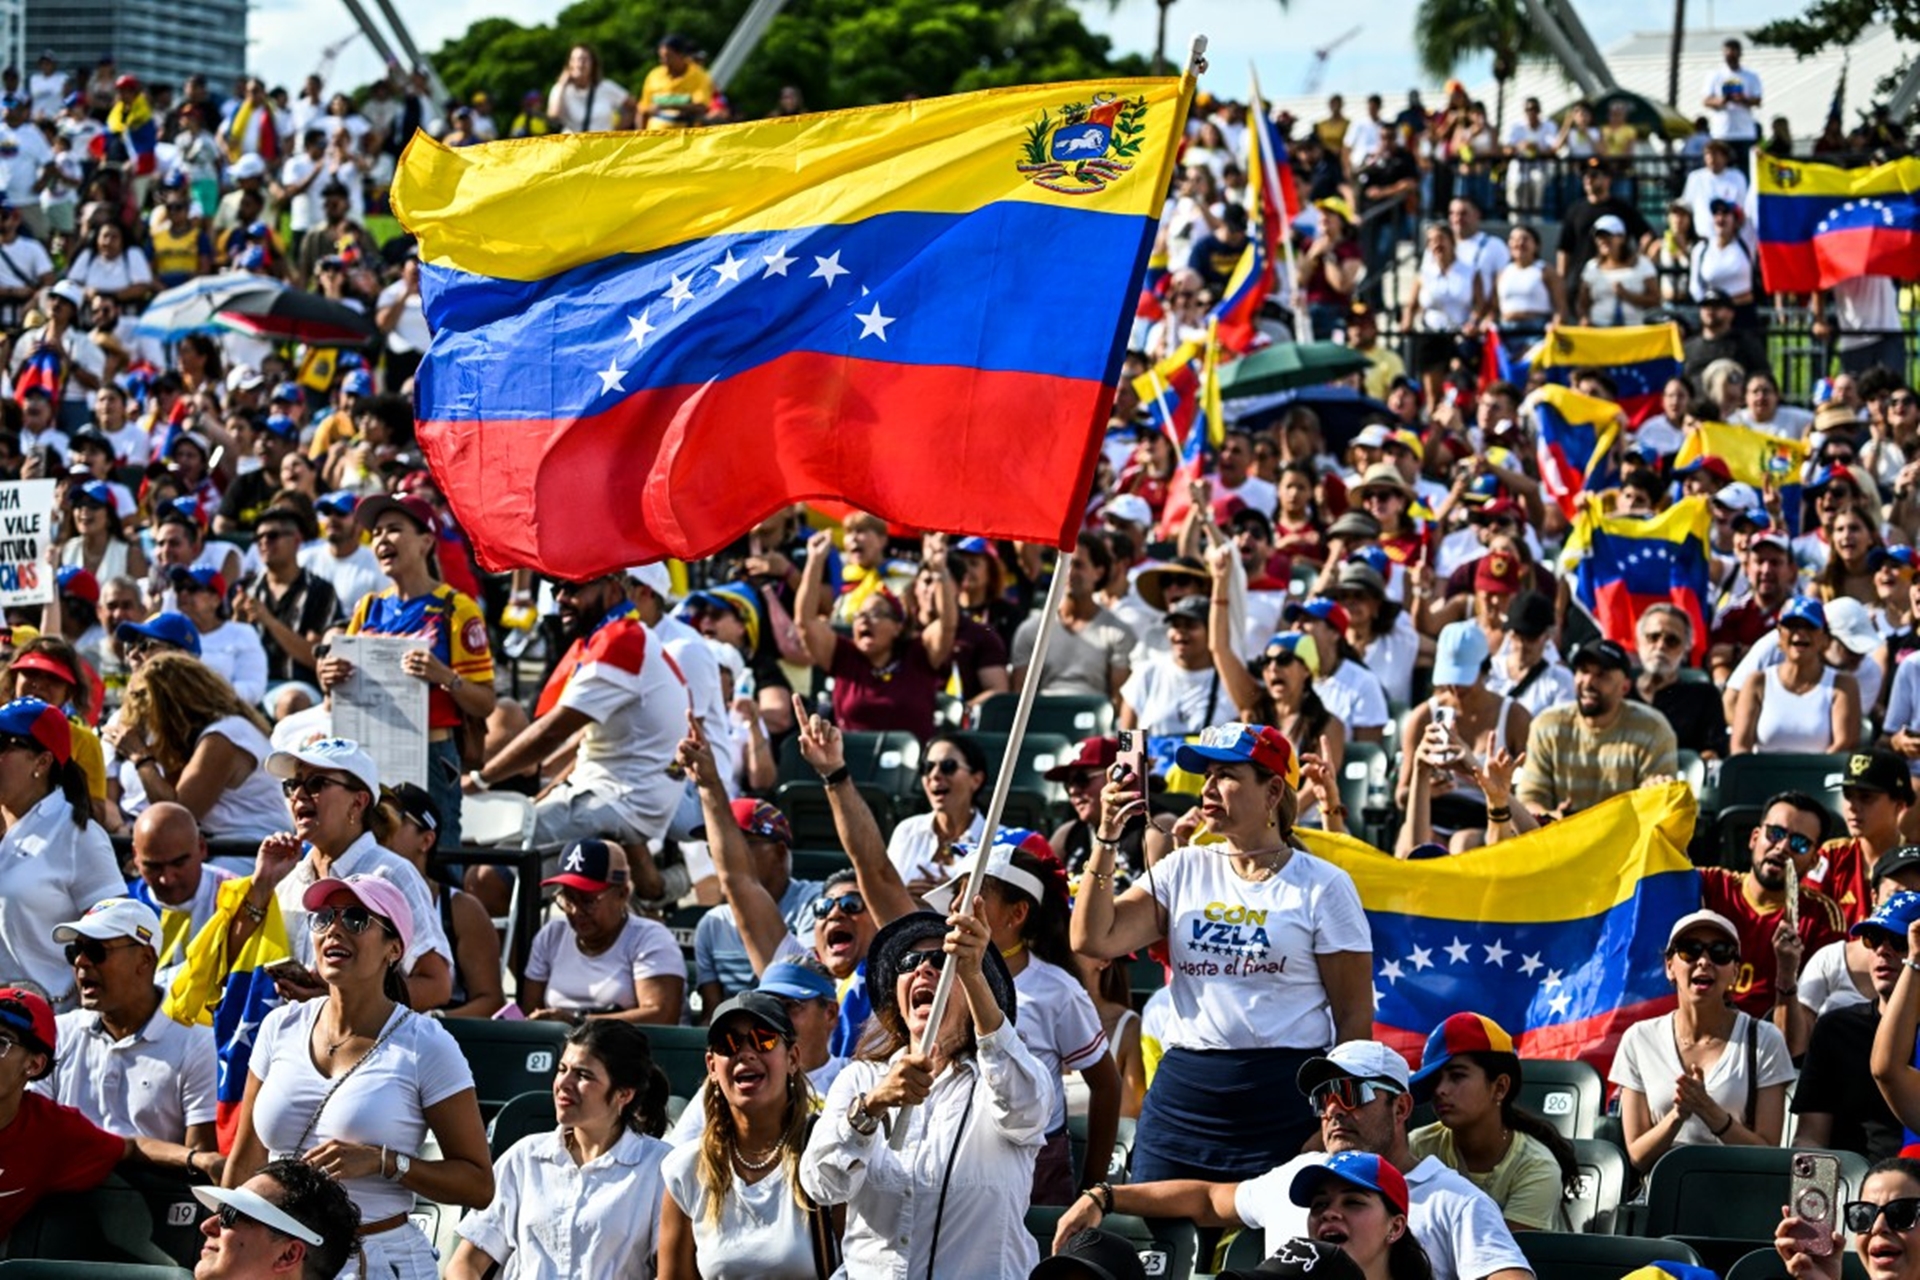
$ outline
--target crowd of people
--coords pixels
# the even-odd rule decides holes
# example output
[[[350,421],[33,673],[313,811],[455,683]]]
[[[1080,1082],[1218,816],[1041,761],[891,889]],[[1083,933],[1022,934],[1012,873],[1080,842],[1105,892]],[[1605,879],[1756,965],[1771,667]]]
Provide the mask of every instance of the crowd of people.
[[[1744,168],[1764,95],[1733,41],[1707,89],[1699,158],[1657,232],[1631,189],[1644,139],[1620,113],[1545,123],[1531,100],[1502,140],[1458,85],[1441,111],[1331,113],[1291,142],[1315,216],[1280,302],[1369,359],[1350,384],[1384,403],[1347,430],[1302,404],[1234,423],[1196,475],[1134,389],[1134,377],[1203,324],[1244,241],[1245,107],[1218,101],[1195,112],[1161,226],[1166,310],[1132,335],[1082,529],[1069,552],[783,508],[711,560],[565,580],[482,572],[414,441],[410,380],[429,341],[413,245],[371,234],[399,148],[423,127],[457,145],[570,130],[688,127],[730,114],[687,41],[668,35],[633,94],[585,46],[510,119],[485,98],[436,104],[421,74],[347,92],[147,85],[112,68],[1,77],[0,299],[10,345],[0,409],[0,476],[55,481],[46,604],[9,609],[0,687],[0,1238],[44,1200],[138,1164],[190,1180],[207,1211],[199,1276],[1136,1276],[1141,1261],[1100,1223],[1113,1212],[1265,1233],[1263,1274],[1505,1280],[1532,1275],[1526,1233],[1564,1228],[1578,1173],[1559,1131],[1520,1105],[1522,1029],[1462,1007],[1409,1056],[1374,1042],[1375,939],[1353,878],[1300,835],[1345,831],[1402,860],[1468,855],[1739,754],[1821,759],[1762,806],[1737,868],[1703,867],[1698,901],[1659,927],[1671,1010],[1629,1027],[1610,1063],[1623,1156],[1640,1176],[1681,1145],[1824,1146],[1875,1162],[1858,1200],[1824,1225],[1786,1219],[1778,1246],[1794,1276],[1837,1276],[1840,1227],[1877,1280],[1920,1277],[1920,1074],[1911,1051],[1920,1022],[1920,620],[1920,416],[1891,280],[1866,278],[1811,301],[1835,340],[1811,401],[1788,404],[1769,355]],[[1556,324],[1627,325],[1678,306],[1699,317],[1658,413],[1620,422],[1609,510],[1643,519],[1696,502],[1712,512],[1709,598],[1640,609],[1631,637],[1605,635],[1559,558],[1569,521],[1543,485],[1533,419],[1542,387],[1480,379],[1470,342],[1523,342]],[[274,274],[374,318],[380,340],[329,359],[234,332],[154,339],[141,320],[159,292],[224,269]],[[494,1153],[459,1027],[489,1017],[559,1023],[550,1127]],[[417,757],[404,779],[334,727],[364,635],[412,638],[398,672],[427,686]],[[987,828],[989,712],[1017,695],[1079,710],[1092,733],[1015,781],[1043,828]],[[518,962],[502,930],[515,879],[465,835],[472,796],[522,796],[549,906]],[[1710,452],[1681,450],[1717,421],[1806,445],[1798,508]],[[1397,353],[1382,339],[1381,266],[1429,208]],[[646,1028],[705,1026],[705,1075],[676,1099]],[[808,879],[796,834],[809,802],[831,814],[833,871]],[[465,1211],[445,1260],[407,1216],[418,1199]],[[879,742],[919,785],[876,791],[856,750]],[[1341,782],[1360,756],[1383,763],[1385,786],[1356,812]],[[1165,981],[1141,1007],[1128,975],[1153,960]],[[1571,382],[1617,404],[1615,379],[1595,367]],[[663,919],[699,912],[684,944]]]

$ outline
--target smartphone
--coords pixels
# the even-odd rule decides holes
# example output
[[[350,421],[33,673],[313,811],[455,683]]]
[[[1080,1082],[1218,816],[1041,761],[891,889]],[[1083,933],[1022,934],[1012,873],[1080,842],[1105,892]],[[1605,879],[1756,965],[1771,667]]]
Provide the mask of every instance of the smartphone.
[[[1451,730],[1456,720],[1457,709],[1450,705],[1436,703],[1431,710],[1431,719],[1433,723],[1447,729]]]
[[[1146,735],[1141,730],[1116,730],[1117,746],[1116,760],[1109,777],[1114,781],[1129,785],[1140,792],[1143,797],[1146,791]]]
[[[1830,1255],[1839,1212],[1839,1162],[1836,1157],[1812,1152],[1794,1152],[1791,1163],[1789,1205],[1791,1214],[1799,1220],[1793,1234],[1805,1252],[1820,1256]]]
[[[264,972],[277,982],[285,982],[294,985],[307,987],[321,985],[318,976],[297,960],[292,957],[264,966]]]

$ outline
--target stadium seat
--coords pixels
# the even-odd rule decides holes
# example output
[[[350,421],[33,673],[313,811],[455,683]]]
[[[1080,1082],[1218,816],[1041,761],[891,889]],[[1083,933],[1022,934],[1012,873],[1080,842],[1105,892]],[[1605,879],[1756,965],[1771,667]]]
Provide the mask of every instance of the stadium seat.
[[[517,1095],[548,1090],[570,1027],[562,1023],[546,1021],[449,1018],[442,1024],[458,1043],[472,1071],[483,1119],[489,1119]]]
[[[1245,1227],[1233,1233],[1225,1242],[1225,1251],[1220,1263],[1220,1270],[1250,1270],[1258,1266],[1267,1256],[1264,1229]]]
[[[1143,955],[1128,961],[1130,990],[1136,1001],[1141,1002],[1166,985],[1166,969],[1160,962],[1149,956]]]
[[[854,782],[875,784],[889,795],[907,794],[916,790],[917,774],[922,752],[922,745],[913,735],[900,732],[854,732],[841,735],[847,766]],[[819,782],[818,772],[802,758],[799,752],[797,735],[791,735],[783,741],[778,766],[778,779],[781,784],[798,781]]]
[[[1013,785],[1018,788],[1035,791],[1052,798],[1060,791],[1057,786],[1046,781],[1042,775],[1060,761],[1073,757],[1073,742],[1062,733],[1039,731],[1031,726],[1022,741],[1014,769]],[[989,779],[996,777],[1004,757],[1009,733],[980,731],[970,735],[979,745],[989,761]],[[978,801],[984,810],[989,794],[983,790]],[[916,785],[913,792],[920,794]]]
[[[793,880],[823,882],[834,872],[851,868],[851,862],[847,855],[836,846],[827,848],[795,848],[791,854],[790,873]]]
[[[642,1027],[648,1036],[655,1064],[667,1075],[671,1094],[692,1099],[706,1078],[706,1064],[707,1028],[695,1026],[649,1026]]]
[[[1843,775],[1848,757],[1845,753],[1794,754],[1790,753],[1747,753],[1729,757],[1722,763],[1717,784],[1719,801],[1723,809],[1733,806],[1762,804],[1771,796],[1783,790],[1800,790],[1814,794],[1837,813],[1839,797],[1839,779]]]
[[[1714,1145],[1686,1145],[1673,1148],[1660,1158],[1648,1176],[1646,1217],[1641,1229],[1647,1235],[1766,1241],[1772,1238],[1789,1183],[1792,1149],[1773,1147],[1726,1147]],[[1851,1198],[1864,1180],[1868,1163],[1855,1152],[1832,1152],[1840,1161],[1843,1200]]]
[[[1111,735],[1114,725],[1114,709],[1111,700],[1091,695],[1041,695],[1036,698],[1029,718],[1028,731],[1062,735],[1074,743],[1086,737]],[[973,728],[979,731],[1005,733],[1011,730],[1018,698],[1013,692],[991,696],[973,708]]]
[[[1149,1220],[1125,1214],[1105,1215],[1100,1224],[1101,1230],[1124,1238],[1137,1249],[1148,1277],[1182,1280],[1193,1275],[1198,1249],[1198,1233],[1193,1224],[1185,1219],[1163,1219]],[[1050,1254],[1055,1230],[1065,1208],[1054,1206],[1032,1206],[1026,1212],[1026,1226],[1039,1244],[1044,1257]]]
[[[787,817],[797,844],[809,847],[837,847],[840,838],[833,820],[828,788],[816,777],[811,780],[798,780],[782,783],[775,793],[774,802]],[[894,825],[906,811],[911,799],[872,782],[855,782],[855,786],[873,814],[883,838],[889,836]]]
[[[662,921],[673,935],[685,956],[692,957],[694,948],[694,934],[699,921],[711,908],[703,904],[679,907],[668,912]]]
[[[1517,1232],[1514,1237],[1538,1278],[1554,1280],[1617,1280],[1635,1269],[1662,1261],[1700,1265],[1700,1258],[1690,1246],[1681,1241],[1631,1236],[1611,1236],[1569,1232]]]
[[[1790,1274],[1774,1248],[1755,1250],[1741,1257],[1725,1274],[1724,1280],[1790,1280]],[[1857,1255],[1847,1251],[1842,1257],[1842,1280],[1867,1280],[1867,1271]]]
[[[89,1191],[46,1196],[18,1223],[5,1241],[8,1259],[58,1259],[65,1268],[78,1263],[136,1263],[171,1269],[176,1263],[153,1241],[154,1223],[147,1198],[116,1174]],[[77,1273],[69,1268],[56,1273],[63,1276]]]
[[[1134,1119],[1124,1116],[1119,1116],[1114,1147],[1105,1176],[1107,1180],[1117,1182],[1125,1180],[1136,1124]],[[1075,1113],[1068,1116],[1068,1127],[1072,1167],[1077,1173],[1082,1167],[1088,1130],[1088,1117],[1083,1113]]]
[[[191,1193],[191,1184],[183,1171],[128,1164],[119,1171],[118,1177],[144,1198],[152,1221],[151,1242],[173,1263],[191,1268],[197,1261],[206,1239],[197,1228],[208,1212]]]
[[[1579,1181],[1574,1198],[1565,1204],[1569,1228],[1577,1232],[1597,1231],[1605,1234],[1610,1230],[1614,1215],[1625,1196],[1628,1177],[1628,1164],[1623,1152],[1611,1143],[1597,1138],[1573,1138],[1572,1142],[1579,1171]]]
[[[1526,1059],[1522,1063],[1522,1083],[1516,1100],[1518,1104],[1542,1116],[1564,1136],[1570,1138],[1592,1138],[1604,1104],[1606,1085],[1592,1064],[1577,1060]]]
[[[1391,848],[1392,832],[1386,829],[1394,826],[1393,783],[1389,748],[1383,744],[1349,740],[1345,747],[1338,785],[1342,804],[1348,809],[1348,829],[1356,835],[1381,847]]]
[[[557,1123],[552,1093],[548,1091],[522,1093],[508,1101],[494,1116],[488,1126],[489,1153],[496,1161],[512,1146],[522,1138],[552,1130]]]

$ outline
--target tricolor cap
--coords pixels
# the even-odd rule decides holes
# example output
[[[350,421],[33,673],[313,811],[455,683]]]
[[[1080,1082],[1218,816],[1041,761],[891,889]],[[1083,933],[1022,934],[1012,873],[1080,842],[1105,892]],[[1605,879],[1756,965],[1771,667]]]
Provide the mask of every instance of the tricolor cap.
[[[1311,636],[1299,631],[1285,631],[1273,635],[1267,642],[1267,649],[1280,648],[1286,649],[1304,664],[1309,674],[1317,679],[1321,672],[1320,656],[1317,644]]]
[[[989,852],[986,867],[987,876],[1011,885],[1025,893],[1037,904],[1045,901],[1045,885],[1038,876],[1012,864],[1015,851],[1024,851],[1046,862],[1056,859],[1046,836],[1028,829],[1003,827]],[[955,875],[946,883],[926,893],[923,898],[929,907],[944,914],[951,911],[953,900],[968,880],[979,857],[963,843],[956,845],[956,851],[964,855],[955,861]]]
[[[215,1212],[230,1207],[247,1219],[260,1223],[271,1230],[298,1240],[316,1249],[324,1246],[325,1240],[320,1232],[306,1225],[264,1197],[243,1187],[231,1188],[196,1186],[191,1189],[195,1197],[204,1207]]]
[[[760,637],[760,609],[752,588],[741,582],[732,582],[690,593],[685,603],[688,607],[706,609],[723,609],[734,613],[741,621],[745,630],[748,651],[757,650]]]
[[[992,544],[988,539],[978,536],[968,536],[956,540],[951,547],[952,551],[959,554],[993,556],[995,552]]]
[[[1346,1150],[1327,1155],[1323,1162],[1301,1169],[1295,1176],[1289,1188],[1290,1199],[1296,1206],[1308,1207],[1321,1183],[1329,1179],[1337,1179],[1381,1194],[1396,1211],[1403,1215],[1409,1212],[1409,1193],[1404,1177],[1393,1164],[1380,1155],[1356,1150]]]
[[[0,987],[0,1025],[13,1030],[28,1048],[52,1057],[57,1049],[57,1035],[55,1017],[48,1001],[36,992],[20,987]]]
[[[1478,1013],[1462,1012],[1448,1017],[1430,1034],[1423,1049],[1420,1069],[1410,1077],[1415,1100],[1424,1102],[1430,1096],[1435,1078],[1453,1056],[1464,1053],[1490,1053],[1518,1057],[1517,1051],[1510,1035],[1492,1019]]]
[[[91,480],[71,487],[68,494],[68,501],[70,505],[90,504],[111,511],[115,509],[116,504],[111,487],[105,481]]]
[[[157,953],[161,939],[161,921],[154,909],[132,897],[121,896],[102,900],[90,906],[79,920],[57,925],[52,931],[52,940],[58,944],[66,944],[81,938],[103,941],[125,938],[141,943]]]
[[[53,755],[61,765],[68,763],[72,754],[71,725],[63,712],[38,698],[18,697],[0,706],[0,733],[34,742]]]
[[[1808,625],[1820,630],[1826,630],[1828,625],[1826,609],[1820,600],[1807,596],[1796,596],[1789,599],[1779,612],[1778,623],[1782,626],[1795,622]]]
[[[1875,572],[1890,564],[1911,573],[1920,561],[1913,547],[1904,545],[1874,547],[1869,553],[1867,559],[1868,567]]]
[[[312,912],[325,906],[328,898],[339,892],[346,892],[369,911],[387,921],[402,944],[403,952],[411,949],[415,924],[412,911],[404,892],[394,881],[375,874],[355,874],[344,878],[330,877],[315,882],[304,891],[301,901],[305,911]]]
[[[1285,780],[1290,787],[1298,788],[1300,779],[1299,760],[1291,742],[1279,729],[1270,726],[1233,723],[1207,727],[1196,744],[1183,744],[1176,751],[1177,766],[1192,773],[1202,773],[1212,764],[1252,763],[1266,769]]]
[[[791,848],[794,842],[790,821],[782,811],[766,800],[741,796],[731,801],[730,806],[733,821],[744,834],[774,841]],[[693,839],[704,839],[706,827],[703,822],[690,833]]]
[[[1733,478],[1729,464],[1723,459],[1714,455],[1703,455],[1685,464],[1675,468],[1675,475],[1688,475],[1698,472],[1704,472],[1715,477],[1723,482],[1732,482]]]
[[[1910,926],[1920,918],[1920,892],[1901,890],[1889,895],[1878,904],[1871,915],[1854,924],[1848,931],[1850,937],[1860,937],[1864,931],[1871,929],[1883,931],[1894,935],[1905,946]]]
[[[626,885],[629,880],[628,863],[623,849],[613,842],[589,838],[574,841],[566,847],[561,856],[559,873],[543,880],[541,884],[565,887],[589,893],[601,892],[615,885]]]
[[[1845,464],[1836,464],[1818,468],[1803,488],[1803,492],[1808,495],[1814,494],[1837,483],[1847,485],[1857,490],[1861,487],[1852,472]]]
[[[1384,581],[1391,571],[1392,561],[1385,548],[1374,543],[1354,549],[1346,558],[1345,564],[1361,564],[1371,568]]]
[[[1343,634],[1350,625],[1349,615],[1343,606],[1333,599],[1323,596],[1314,596],[1300,602],[1289,603],[1284,610],[1284,620],[1289,623],[1295,623],[1305,618],[1312,618],[1326,623]]]
[[[61,567],[56,574],[57,589],[62,596],[76,598],[95,604],[100,602],[101,590],[97,577],[83,566],[74,565]]]
[[[227,590],[227,584],[224,577],[217,568],[209,565],[175,566],[169,570],[169,580],[176,589],[192,591],[196,589],[209,591],[224,598]]]

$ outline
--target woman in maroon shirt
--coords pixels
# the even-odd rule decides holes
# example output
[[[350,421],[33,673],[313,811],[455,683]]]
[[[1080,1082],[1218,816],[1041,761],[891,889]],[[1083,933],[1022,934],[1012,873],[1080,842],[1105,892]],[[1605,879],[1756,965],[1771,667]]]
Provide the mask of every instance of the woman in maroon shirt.
[[[834,719],[842,731],[905,731],[924,741],[934,730],[937,697],[945,684],[957,632],[958,611],[957,588],[947,566],[947,547],[944,535],[927,535],[922,561],[938,576],[937,597],[925,627],[917,639],[908,632],[905,609],[898,597],[884,587],[874,588],[854,611],[850,636],[839,635],[827,621],[828,596],[823,573],[833,545],[830,533],[813,534],[794,612],[813,663],[833,676],[832,702]]]

